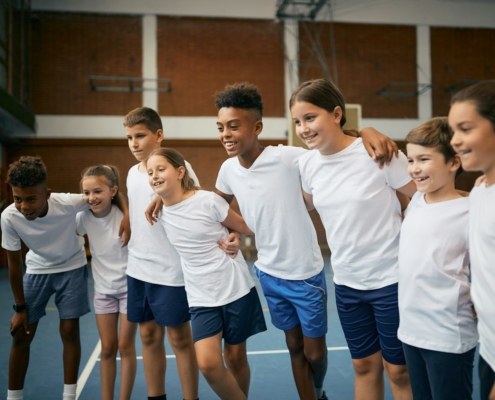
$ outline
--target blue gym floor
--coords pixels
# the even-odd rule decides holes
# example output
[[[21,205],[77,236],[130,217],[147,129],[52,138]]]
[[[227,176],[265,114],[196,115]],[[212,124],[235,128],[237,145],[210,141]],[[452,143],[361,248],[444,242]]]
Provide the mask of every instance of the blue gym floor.
[[[248,348],[251,373],[250,399],[290,400],[298,398],[291,371],[289,356],[286,350],[284,334],[271,325],[270,318],[258,280],[253,276],[264,308],[268,331],[248,339]],[[30,366],[26,378],[24,393],[25,400],[46,400],[61,399],[63,388],[62,349],[61,341],[58,332],[59,318],[52,298],[47,307],[47,315],[41,320],[31,348]],[[353,400],[353,386],[354,374],[350,357],[336,311],[331,270],[327,260],[325,268],[329,292],[328,311],[329,330],[327,335],[328,357],[328,370],[324,386],[330,400]],[[83,400],[94,400],[100,398],[100,384],[98,355],[96,349],[99,338],[93,313],[81,317],[81,330],[82,356],[80,370],[79,386],[82,390],[78,399]],[[11,306],[13,302],[8,277],[7,268],[0,268],[0,300],[1,304],[0,319],[0,399],[6,397],[8,376],[8,363],[11,339],[9,332],[9,322],[13,312]],[[167,356],[166,393],[169,400],[183,399],[173,352],[167,343]],[[139,400],[147,399],[147,394],[141,354],[139,331],[136,338],[136,348],[138,356],[137,374],[132,399]],[[201,400],[209,400],[218,398],[200,375],[199,396]],[[479,399],[479,386],[476,355],[475,366],[473,399]],[[392,400],[390,389],[387,382],[385,399]],[[93,282],[90,277],[89,290],[91,302],[93,295]],[[119,385],[117,376],[116,391],[116,399]]]

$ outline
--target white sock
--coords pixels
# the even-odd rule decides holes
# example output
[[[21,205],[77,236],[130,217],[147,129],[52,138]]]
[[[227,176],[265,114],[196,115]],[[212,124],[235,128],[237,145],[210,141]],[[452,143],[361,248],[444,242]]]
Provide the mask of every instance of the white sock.
[[[19,389],[21,390],[8,390],[7,399],[8,400],[23,400],[23,389]]]
[[[68,384],[70,385],[64,384],[63,399],[64,400],[75,400],[76,398],[76,392],[77,384]]]

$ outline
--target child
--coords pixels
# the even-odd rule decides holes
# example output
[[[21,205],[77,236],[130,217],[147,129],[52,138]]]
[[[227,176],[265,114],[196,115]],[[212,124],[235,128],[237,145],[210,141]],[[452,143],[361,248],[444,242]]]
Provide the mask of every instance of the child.
[[[250,228],[255,232],[258,255],[256,270],[268,304],[273,324],[284,332],[290,355],[293,374],[300,399],[327,399],[323,387],[327,366],[327,352],[325,336],[327,329],[327,314],[326,310],[327,294],[323,262],[314,227],[302,198],[298,160],[307,150],[290,146],[262,147],[257,139],[263,129],[262,116],[263,106],[260,94],[256,86],[246,83],[228,85],[224,90],[216,95],[215,103],[219,111],[217,124],[220,140],[231,158],[223,163],[216,182],[217,193],[230,203],[236,196],[243,216]],[[369,136],[372,142],[380,142],[382,135],[371,132]],[[383,148],[387,148],[389,141],[385,140]]]
[[[398,251],[401,211],[395,189],[409,197],[416,191],[415,184],[408,175],[406,157],[401,153],[382,169],[378,169],[368,155],[361,139],[346,135],[342,128],[345,123],[345,102],[337,88],[329,80],[319,79],[301,84],[292,95],[290,102],[291,113],[296,126],[296,134],[311,148],[319,151],[308,152],[298,161],[302,180],[303,195],[309,209],[316,208],[322,220],[332,254],[332,264],[338,313],[351,354],[356,375],[355,382],[355,399],[383,399],[383,366],[386,371],[395,398],[412,399],[410,386],[401,343],[397,338],[399,319],[397,296],[398,268]]]
[[[125,272],[127,264],[127,248],[122,248],[117,237],[119,226],[123,217],[122,213],[115,205],[115,197],[119,190],[119,184],[118,173],[115,167],[102,165],[87,168],[82,172],[81,187],[84,199],[91,209],[77,213],[77,233],[81,236],[88,235],[90,249],[92,256],[91,265],[95,284],[94,303],[97,325],[101,340],[101,364],[100,371],[102,395],[102,400],[112,400],[114,396],[114,387],[116,375],[116,361],[117,349],[120,353],[121,364],[120,400],[130,399],[136,372],[136,362],[135,337],[137,325],[127,320],[127,281]],[[120,312],[120,332],[118,332],[119,318]]]
[[[479,320],[478,325],[480,340],[480,349],[479,372],[481,384],[480,389],[482,400],[495,400],[495,269],[494,265],[495,255],[495,184],[495,81],[488,81],[476,84],[458,92],[453,97],[448,119],[450,127],[454,132],[451,143],[455,151],[459,154],[463,169],[469,171],[482,171],[486,177],[485,183],[473,188],[469,197],[469,248],[471,263],[472,282],[471,291],[473,300]]]
[[[475,321],[472,314],[472,303],[470,298],[468,240],[468,217],[469,199],[458,193],[455,188],[455,178],[460,166],[460,160],[450,145],[451,135],[447,117],[437,117],[412,130],[406,137],[409,174],[417,184],[418,191],[413,197],[407,209],[401,229],[399,257],[399,300],[400,322],[398,337],[403,343],[414,398],[461,400],[472,398],[472,376],[474,356],[478,339]]]
[[[239,250],[233,260],[218,247],[218,242],[228,236],[227,227],[242,233],[252,233],[240,216],[231,210],[225,200],[214,193],[200,190],[188,173],[184,160],[179,152],[171,149],[161,148],[153,151],[147,161],[149,181],[154,190],[162,199],[165,206],[160,221],[165,230],[170,241],[177,250],[181,258],[188,301],[190,306],[192,331],[199,368],[216,394],[222,399],[229,400],[246,399],[248,395],[250,372],[246,351],[246,341],[248,337],[266,330],[265,323],[259,299],[247,266]],[[222,336],[225,342],[224,349],[226,369],[222,355]]]
[[[24,382],[29,360],[30,345],[35,335],[39,320],[45,315],[45,308],[52,294],[55,294],[55,301],[60,317],[60,333],[64,348],[64,400],[76,399],[76,385],[81,352],[79,333],[79,318],[90,311],[88,302],[86,258],[84,248],[84,240],[76,235],[76,213],[89,207],[81,195],[54,193],[47,186],[46,169],[40,157],[24,156],[9,166],[7,181],[12,188],[14,202],[1,213],[2,246],[7,252],[10,282],[15,301],[14,308],[15,313],[11,321],[10,331],[13,337],[9,363],[9,382],[8,399],[22,399]],[[23,278],[23,263],[21,249],[21,240],[29,249],[26,258],[27,271]],[[127,213],[127,207],[121,198],[118,205]],[[129,232],[126,228],[125,240],[129,237]]]

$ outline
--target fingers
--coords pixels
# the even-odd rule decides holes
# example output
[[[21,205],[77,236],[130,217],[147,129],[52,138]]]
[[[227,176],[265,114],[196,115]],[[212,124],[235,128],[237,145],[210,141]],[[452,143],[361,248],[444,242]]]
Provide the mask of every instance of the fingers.
[[[146,210],[145,213],[145,217],[148,222],[152,225],[157,221],[156,218],[157,217],[153,215],[155,214],[148,213],[148,210]]]
[[[27,334],[29,335],[30,333],[27,319],[28,318],[24,319],[23,327],[26,333]]]

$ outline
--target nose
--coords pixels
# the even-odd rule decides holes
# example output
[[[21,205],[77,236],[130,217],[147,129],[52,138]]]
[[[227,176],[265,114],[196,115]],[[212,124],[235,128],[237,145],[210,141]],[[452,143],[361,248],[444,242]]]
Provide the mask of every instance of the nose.
[[[133,138],[131,138],[130,141],[130,146],[134,148],[137,147],[137,141]]]
[[[461,142],[461,136],[458,132],[454,131],[450,143],[454,150],[456,151],[456,146],[457,148],[460,146]]]

